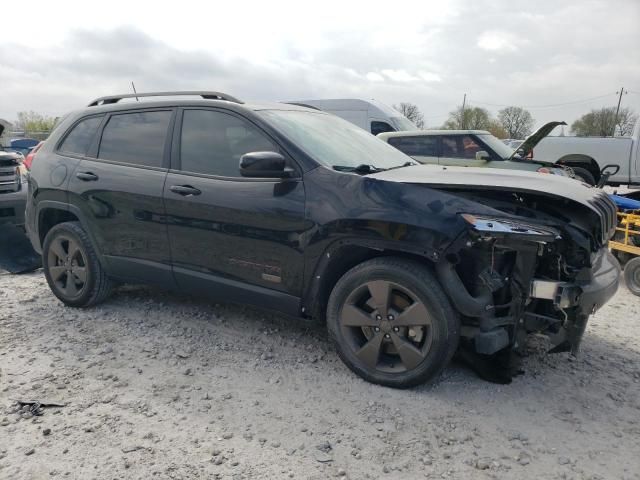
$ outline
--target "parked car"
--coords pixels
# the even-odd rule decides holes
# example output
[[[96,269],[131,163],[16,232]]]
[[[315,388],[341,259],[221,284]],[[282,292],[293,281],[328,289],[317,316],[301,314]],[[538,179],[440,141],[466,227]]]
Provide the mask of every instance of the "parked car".
[[[376,100],[344,99],[317,99],[315,100],[303,100],[288,102],[287,103],[321,110],[335,115],[346,120],[375,135],[385,132],[390,132],[412,130],[416,130],[417,127],[409,120],[396,110]]]
[[[10,140],[10,144],[8,148],[13,151],[18,152],[25,157],[29,154],[29,153],[39,142],[38,140],[27,138],[15,138]]]
[[[608,184],[613,185],[640,185],[640,121],[637,121],[631,137],[583,137],[561,136],[547,137],[536,146],[534,152],[534,158],[572,167],[577,176],[581,176],[585,181],[593,185],[599,182],[603,168],[608,165],[615,165],[620,167],[617,173],[609,177]],[[636,199],[640,199],[639,194]]]
[[[44,143],[44,141],[40,141],[35,147],[31,148],[31,149],[25,158],[24,163],[25,167],[29,170],[31,169],[31,164],[32,166],[33,159],[37,153]]]
[[[105,300],[115,282],[153,283],[218,300],[265,307],[296,316],[326,320],[329,333],[346,365],[366,380],[393,387],[409,387],[431,379],[447,365],[456,350],[483,359],[524,348],[523,336],[531,332],[548,333],[556,351],[577,351],[589,316],[608,301],[618,288],[620,268],[606,246],[615,229],[615,206],[605,193],[564,177],[511,170],[445,167],[417,164],[404,154],[347,121],[318,110],[284,104],[246,104],[224,93],[200,92],[202,99],[179,99],[180,92],[162,92],[171,99],[154,99],[162,94],[136,94],[141,102],[119,102],[134,95],[106,96],[67,116],[41,149],[30,173],[26,225],[34,248],[43,254],[45,276],[54,295],[70,307],[87,307]]]
[[[15,273],[30,271],[40,266],[40,257],[33,250],[24,232],[24,216],[27,190],[26,185],[26,171],[22,163],[24,158],[20,153],[4,150],[0,146],[0,269]],[[0,123],[0,137],[3,132],[4,126]]]
[[[555,174],[565,176],[572,176],[569,170],[546,162],[534,161],[526,157],[525,149],[530,150],[549,132],[557,125],[565,122],[550,122],[542,127],[514,150],[487,131],[479,130],[428,130],[380,133],[378,137],[423,164],[434,164],[451,166],[480,167],[520,170]]]

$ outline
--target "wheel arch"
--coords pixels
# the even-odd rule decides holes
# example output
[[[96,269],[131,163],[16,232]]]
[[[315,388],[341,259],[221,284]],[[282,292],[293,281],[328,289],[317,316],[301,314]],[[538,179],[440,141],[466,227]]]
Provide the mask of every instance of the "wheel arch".
[[[329,297],[337,281],[349,270],[359,264],[374,258],[390,256],[415,260],[432,268],[437,259],[427,252],[409,245],[388,245],[383,242],[373,242],[357,239],[336,241],[326,249],[316,264],[303,297],[303,315],[317,319],[324,318]]]
[[[599,164],[597,162],[594,158],[587,155],[581,154],[571,154],[561,157],[555,164],[572,167],[578,167],[583,168],[590,172],[593,176],[596,182],[599,181],[601,176]]]
[[[46,200],[38,203],[36,214],[36,231],[35,240],[38,242],[37,249],[41,253],[44,240],[47,234],[54,226],[64,222],[73,221],[79,222],[91,241],[94,248],[99,257],[101,256],[95,240],[90,229],[87,226],[86,220],[78,207],[62,202]]]

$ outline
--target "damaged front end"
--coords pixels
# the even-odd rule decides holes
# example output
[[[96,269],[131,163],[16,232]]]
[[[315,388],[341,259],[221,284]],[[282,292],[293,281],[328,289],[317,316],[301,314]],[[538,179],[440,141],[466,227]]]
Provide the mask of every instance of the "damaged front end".
[[[436,267],[437,274],[453,304],[462,316],[461,341],[461,355],[485,378],[503,383],[508,382],[514,369],[513,353],[522,353],[527,334],[536,332],[547,335],[552,345],[550,352],[565,352],[577,353],[589,316],[614,295],[618,287],[620,267],[607,248],[607,241],[614,232],[616,212],[615,207],[605,195],[596,195],[591,208],[574,202],[533,193],[517,193],[501,191],[457,191],[456,195],[493,208],[504,214],[490,217],[463,212],[459,213],[468,226],[466,232],[449,248]],[[505,367],[498,373],[494,359]]]

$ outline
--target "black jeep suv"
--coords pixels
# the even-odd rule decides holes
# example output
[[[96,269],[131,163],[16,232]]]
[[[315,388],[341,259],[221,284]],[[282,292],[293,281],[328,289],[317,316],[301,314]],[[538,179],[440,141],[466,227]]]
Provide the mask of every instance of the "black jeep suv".
[[[68,306],[86,307],[106,299],[114,282],[149,282],[221,300],[265,307],[297,316],[324,319],[341,358],[355,373],[370,381],[394,387],[408,387],[426,381],[441,371],[458,348],[483,358],[521,348],[527,332],[547,332],[557,351],[577,350],[589,316],[610,298],[618,287],[619,267],[606,248],[616,223],[616,208],[604,193],[563,177],[523,172],[421,165],[358,127],[324,112],[286,104],[246,104],[225,94],[214,92],[167,92],[137,95],[140,102],[129,101],[133,95],[107,96],[68,116],[59,125],[41,151],[30,175],[26,225],[33,245],[43,256],[46,278],[54,294]],[[147,98],[164,95],[165,100]]]

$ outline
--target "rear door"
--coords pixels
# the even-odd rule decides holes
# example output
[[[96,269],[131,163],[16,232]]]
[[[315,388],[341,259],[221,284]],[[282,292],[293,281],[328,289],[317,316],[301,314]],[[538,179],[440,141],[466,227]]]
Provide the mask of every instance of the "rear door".
[[[441,136],[441,142],[439,164],[443,165],[458,166],[480,167],[488,165],[486,160],[476,160],[475,155],[477,151],[486,150],[472,135],[445,135]]]
[[[388,143],[417,161],[424,164],[437,164],[439,159],[438,154],[438,137],[433,135],[425,136],[407,136],[389,137]]]
[[[180,287],[189,292],[201,292],[231,301],[272,306],[279,309],[288,304],[297,314],[297,298],[301,293],[303,269],[302,234],[304,230],[304,187],[301,179],[257,179],[240,177],[239,160],[243,154],[256,151],[279,151],[287,156],[268,135],[248,120],[232,112],[220,109],[194,109],[184,109],[176,128],[172,158],[172,169],[168,175],[164,193],[175,277]],[[292,169],[298,167],[289,159]]]
[[[174,283],[170,265],[170,254],[162,195],[168,169],[170,148],[169,133],[172,128],[175,113],[173,109],[143,109],[109,114],[104,120],[101,133],[75,170],[69,185],[70,201],[79,207],[92,236],[104,258],[108,272],[124,279],[162,284],[170,286]]]

